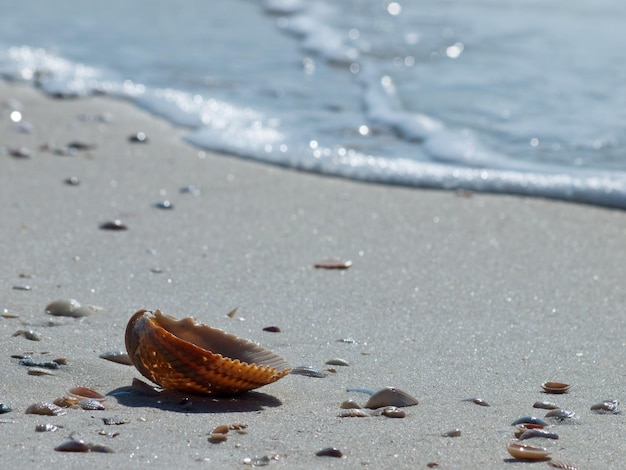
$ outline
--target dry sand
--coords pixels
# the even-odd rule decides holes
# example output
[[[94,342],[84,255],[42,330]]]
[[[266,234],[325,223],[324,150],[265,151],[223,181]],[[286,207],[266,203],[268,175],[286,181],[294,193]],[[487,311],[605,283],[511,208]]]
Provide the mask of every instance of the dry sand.
[[[534,401],[550,399],[580,415],[576,423],[554,426],[561,439],[547,443],[556,459],[584,468],[617,468],[625,454],[626,421],[623,415],[596,415],[589,406],[606,398],[625,399],[626,212],[527,198],[424,190],[364,184],[296,172],[196,150],[180,140],[182,131],[123,102],[100,98],[71,101],[52,100],[25,86],[0,83],[0,154],[1,245],[0,308],[20,317],[0,319],[0,357],[4,363],[0,400],[14,410],[1,416],[0,466],[4,468],[246,468],[245,458],[269,456],[271,468],[425,468],[434,461],[442,468],[522,468],[506,453],[514,418],[545,412],[531,408]],[[127,393],[137,370],[98,358],[102,351],[123,349],[126,321],[139,308],[157,309],[179,317],[188,316],[250,339],[282,355],[294,366],[309,364],[322,369],[329,358],[342,358],[351,364],[321,379],[292,375],[241,398],[219,400],[190,396],[191,405],[182,406],[184,396],[169,393],[155,399]],[[404,418],[338,418],[339,404],[348,398],[364,403],[366,396],[345,391],[349,387],[379,388],[390,385],[402,388],[420,399]],[[77,384],[109,394],[105,411],[68,410],[65,416],[47,418],[23,413],[35,401],[52,401]],[[69,298],[104,309],[82,319],[51,317],[43,312],[49,301]],[[30,352],[37,358],[67,357],[70,362],[49,376],[32,376],[10,356]],[[114,454],[54,452],[70,436],[113,448]],[[221,444],[208,443],[209,432],[218,424],[247,423],[247,434],[233,434]],[[7,113],[7,100],[18,100],[32,133],[17,132]],[[74,140],[97,146],[68,157],[39,149],[42,144],[58,148]],[[347,271],[316,270],[312,264],[331,255],[354,261]],[[541,394],[540,384],[548,379],[572,383],[571,392],[557,397]],[[114,232],[99,229],[100,223],[121,218],[129,230]],[[316,457],[315,452],[330,445],[341,449],[345,458]],[[64,426],[56,432],[35,433],[35,424],[49,422]],[[44,335],[40,343],[12,334],[23,328]],[[148,144],[130,144],[126,137],[141,130],[148,135]],[[25,146],[32,151],[30,158],[9,157],[8,150]],[[129,418],[128,425],[104,426],[101,417]],[[170,199],[174,210],[156,209],[154,203]],[[446,439],[441,433],[459,427],[462,436]],[[182,194],[179,189],[193,184],[201,195]],[[461,400],[482,397],[490,408]],[[280,334],[262,331],[271,324],[282,328]],[[63,182],[72,175],[81,180],[76,187]],[[99,435],[100,431],[120,433],[116,438]],[[225,315],[238,306],[237,320]],[[100,122],[104,112],[112,121]],[[352,337],[356,343],[337,342]]]

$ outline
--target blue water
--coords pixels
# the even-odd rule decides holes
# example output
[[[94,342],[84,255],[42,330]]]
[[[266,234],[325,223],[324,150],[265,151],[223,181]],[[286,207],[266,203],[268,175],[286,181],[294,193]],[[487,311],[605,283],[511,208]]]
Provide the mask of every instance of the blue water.
[[[93,2],[26,0],[20,2],[0,1],[0,74],[7,78],[32,82],[47,92],[67,96],[84,96],[97,92],[127,99],[189,130],[185,139],[200,147],[285,166],[380,183],[520,194],[626,208],[626,32],[626,3],[603,0],[473,0],[406,0],[397,2],[385,0],[232,0],[225,2],[148,0]]]

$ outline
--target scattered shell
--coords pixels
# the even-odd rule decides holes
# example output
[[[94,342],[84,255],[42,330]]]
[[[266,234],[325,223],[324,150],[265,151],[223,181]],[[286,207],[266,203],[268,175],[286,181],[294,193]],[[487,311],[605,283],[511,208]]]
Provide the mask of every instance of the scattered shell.
[[[343,457],[343,453],[338,449],[334,447],[328,447],[318,451],[315,455],[318,456],[324,456],[337,458],[341,458]]]
[[[559,407],[558,405],[552,402],[544,401],[537,401],[533,404],[533,408],[544,409],[552,410],[553,409],[558,409]]]
[[[619,405],[619,400],[606,400],[602,402],[592,405],[590,409],[595,412],[601,414],[620,414],[621,412]]]
[[[278,333],[282,331],[280,327],[276,326],[268,326],[263,328],[263,331],[275,333]]]
[[[339,413],[338,417],[344,418],[359,417],[370,417],[369,413],[362,409],[358,409],[355,408],[351,409],[344,409]]]
[[[57,362],[53,361],[37,361],[33,360],[31,356],[26,356],[19,360],[19,364],[23,366],[30,367],[37,367],[50,369],[55,370],[60,368],[60,366]]]
[[[44,338],[41,334],[37,333],[32,330],[19,330],[12,334],[13,338],[14,337],[22,335],[23,336],[27,339],[33,341],[40,341]]]
[[[32,287],[29,285],[15,285],[11,287],[13,288],[11,289],[16,290],[28,291],[32,290]]]
[[[395,406],[387,406],[382,408],[381,414],[386,417],[391,418],[404,418],[407,414],[402,410]]]
[[[96,411],[97,410],[105,410],[104,406],[101,402],[94,399],[85,399],[78,402],[78,405],[81,409],[86,410]]]
[[[9,310],[4,309],[1,315],[3,318],[12,319],[19,318],[19,315],[16,314],[8,311]]]
[[[172,201],[167,200],[163,200],[156,203],[155,202],[155,207],[160,209],[169,210],[173,209],[174,207],[171,202]]]
[[[357,340],[352,338],[341,338],[336,341],[338,342],[350,344],[359,344]]]
[[[552,418],[555,422],[560,423],[571,420],[576,420],[580,417],[574,412],[562,409],[556,409],[548,412],[545,416],[547,418]]]
[[[547,462],[548,466],[564,470],[578,470],[578,467],[573,464],[567,463],[568,462],[556,461],[551,461]]]
[[[63,409],[56,405],[51,403],[45,402],[39,402],[29,406],[26,410],[24,414],[32,414],[54,416],[59,416],[67,414]]]
[[[388,406],[404,407],[409,406],[413,406],[418,404],[418,400],[402,390],[392,387],[386,387],[373,394],[365,405],[365,408],[373,409]]]
[[[234,318],[236,316],[238,309],[238,307],[235,307],[235,308],[228,312],[226,316],[230,318]]]
[[[526,416],[518,419],[513,422],[512,425],[514,426],[522,424],[528,424],[546,426],[549,424],[544,420],[540,418],[533,416]]]
[[[29,369],[27,372],[28,375],[37,376],[45,376],[43,375],[51,376],[56,375],[50,371],[46,369],[32,368],[34,369]]]
[[[484,400],[480,398],[469,398],[461,401],[466,401],[471,402],[480,406],[489,407],[490,407],[490,404]]]
[[[460,437],[461,435],[461,430],[457,428],[449,431],[440,435],[443,437]]]
[[[559,436],[555,432],[544,429],[530,429],[526,430],[518,436],[518,440],[523,440],[531,438],[542,438],[555,439],[559,439]]]
[[[104,425],[121,425],[126,424],[130,422],[130,419],[126,418],[114,417],[108,417],[106,418],[102,418]]]
[[[45,423],[47,424],[40,424],[36,425],[35,430],[37,432],[54,432],[58,430],[59,428],[58,426],[50,423]]]
[[[546,426],[539,424],[535,424],[524,423],[516,425],[516,427],[515,436],[518,438],[525,432],[529,430],[538,429],[544,429],[545,427]]]
[[[100,354],[99,357],[116,363],[127,365],[133,365],[133,364],[127,352],[119,350],[117,351],[107,351]]]
[[[76,299],[62,299],[54,301],[47,305],[45,309],[46,313],[54,316],[58,316],[78,318],[90,315],[95,311],[93,308],[86,306],[82,306]]]
[[[333,269],[344,270],[350,268],[352,265],[352,261],[347,260],[343,260],[336,258],[328,258],[315,263],[313,267],[320,269]]]
[[[102,401],[106,400],[106,396],[103,395],[98,392],[88,388],[84,387],[74,387],[69,390],[67,394],[80,400],[89,399],[98,401],[102,402]]]
[[[134,143],[147,143],[148,139],[145,133],[143,132],[138,132],[128,137],[129,142]]]
[[[513,458],[524,460],[542,460],[547,458],[550,454],[546,448],[537,446],[533,446],[516,442],[512,442],[507,446],[507,450]]]
[[[79,399],[75,397],[64,396],[54,400],[54,404],[60,407],[65,408],[73,407],[77,405],[79,401]]]
[[[212,432],[213,433],[223,434],[227,434],[229,430],[229,425],[227,425],[223,424],[225,425],[220,425],[214,428]]]
[[[103,230],[107,230],[118,231],[127,230],[128,228],[121,220],[117,219],[116,219],[112,221],[103,222],[105,223],[100,224],[99,228]]]
[[[324,363],[327,365],[344,366],[349,366],[349,363],[346,361],[342,359],[338,358],[332,358],[334,359],[330,359]]]
[[[427,468],[435,468],[439,467],[439,464],[436,462],[430,462],[426,464]]]
[[[327,374],[314,368],[313,366],[299,366],[292,369],[290,373],[294,375],[301,375],[309,377],[318,378],[326,378]]]
[[[12,411],[12,408],[7,405],[3,403],[0,403],[0,414],[3,414],[8,413]]]
[[[59,365],[67,365],[69,362],[68,358],[64,357],[62,357],[54,359],[51,361]]]
[[[84,442],[85,441],[72,439],[65,442],[54,448],[55,451],[66,452],[90,452],[90,446]]]
[[[340,408],[343,409],[360,409],[361,407],[353,400],[346,400],[340,404]]]
[[[215,427],[211,433],[209,439],[210,442],[215,443],[223,442],[227,440],[227,435],[229,431],[229,425],[220,425]]]
[[[248,428],[248,424],[244,423],[234,423],[230,425],[229,424],[229,429],[235,431],[240,434],[245,434],[247,433],[246,429]]]
[[[571,386],[569,384],[565,383],[549,381],[548,382],[544,382],[541,386],[545,393],[558,394],[563,394],[568,392]]]
[[[191,393],[211,395],[232,395],[242,393],[274,382],[287,375],[291,370],[289,365],[283,358],[272,352],[246,340],[212,327],[196,322],[191,318],[177,319],[158,311],[139,310],[131,317],[126,328],[125,341],[127,350],[132,361],[141,374],[165,388]]]

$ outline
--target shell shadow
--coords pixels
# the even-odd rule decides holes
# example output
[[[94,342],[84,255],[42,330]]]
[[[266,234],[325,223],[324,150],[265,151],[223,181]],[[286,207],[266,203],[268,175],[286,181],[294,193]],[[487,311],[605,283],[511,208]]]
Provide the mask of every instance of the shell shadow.
[[[281,406],[282,402],[274,396],[260,392],[252,391],[232,397],[217,397],[186,394],[174,391],[164,390],[153,395],[147,395],[134,393],[131,386],[116,388],[105,395],[116,399],[119,404],[130,407],[143,407],[156,408],[166,411],[185,413],[220,413],[261,411],[265,409]]]

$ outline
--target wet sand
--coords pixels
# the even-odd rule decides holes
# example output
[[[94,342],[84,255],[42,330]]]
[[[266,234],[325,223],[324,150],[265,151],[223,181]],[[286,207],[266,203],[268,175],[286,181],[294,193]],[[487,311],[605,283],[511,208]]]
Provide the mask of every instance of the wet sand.
[[[575,423],[554,426],[561,439],[547,442],[555,460],[571,462],[582,468],[614,468],[624,455],[625,416],[593,414],[590,405],[609,398],[623,400],[626,326],[622,319],[626,296],[626,212],[536,199],[403,188],[359,183],[307,174],[201,151],[182,142],[182,131],[128,104],[109,99],[53,100],[26,86],[0,83],[0,169],[2,292],[0,308],[19,317],[0,319],[0,356],[4,362],[0,401],[14,410],[1,416],[0,464],[4,467],[125,468],[246,468],[247,459],[270,457],[270,468],[425,468],[434,461],[441,468],[521,468],[506,452],[516,417],[546,414],[531,407],[536,400],[551,400],[581,416]],[[293,366],[310,365],[323,370],[328,359],[341,358],[350,363],[323,379],[292,375],[239,398],[222,400],[171,393],[152,398],[129,393],[129,385],[141,375],[133,368],[98,358],[103,351],[124,349],[124,330],[129,317],[140,308],[156,309],[180,317],[187,316],[257,342],[283,356]],[[345,391],[350,387],[378,388],[396,386],[416,396],[420,404],[406,409],[406,418],[338,418],[339,403],[350,398],[365,404],[367,396]],[[60,417],[25,415],[24,410],[35,401],[52,401],[77,384],[109,395],[104,412],[70,409]],[[104,309],[81,319],[53,317],[43,312],[49,301],[69,298]],[[69,358],[52,376],[32,376],[10,355],[27,353],[38,359]],[[63,453],[52,450],[70,436],[110,447],[115,453]],[[247,423],[247,434],[230,433],[226,443],[208,443],[209,433],[220,424]],[[23,120],[33,125],[31,133],[17,132],[8,115],[10,98],[20,102]],[[340,271],[314,269],[315,262],[334,256],[353,261],[351,269]],[[568,395],[542,394],[540,384],[549,379],[573,384]],[[96,145],[71,155],[56,155],[52,150],[74,141]],[[314,453],[329,445],[341,449],[344,458],[318,457]],[[129,230],[105,231],[100,224],[120,218]],[[32,330],[44,336],[40,342],[13,335],[17,330]],[[39,422],[63,425],[57,432],[35,433]],[[104,426],[102,417],[129,418],[127,425]],[[127,136],[142,131],[149,137],[146,144],[130,143]],[[10,157],[9,149],[29,147],[30,158]],[[490,408],[462,400],[476,397],[488,401]],[[461,437],[440,437],[455,427],[461,429]],[[172,202],[171,211],[154,207],[164,199]],[[266,326],[280,326],[280,333],[262,331]],[[64,183],[71,176],[79,179],[78,186]],[[181,193],[191,185],[201,194]],[[236,318],[225,315],[238,306]]]

